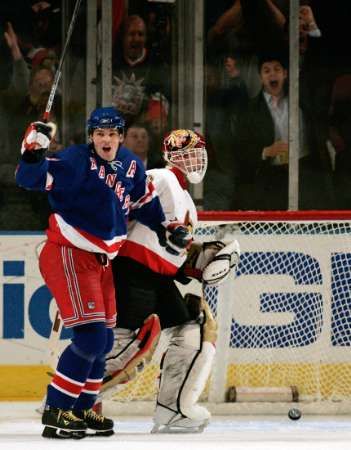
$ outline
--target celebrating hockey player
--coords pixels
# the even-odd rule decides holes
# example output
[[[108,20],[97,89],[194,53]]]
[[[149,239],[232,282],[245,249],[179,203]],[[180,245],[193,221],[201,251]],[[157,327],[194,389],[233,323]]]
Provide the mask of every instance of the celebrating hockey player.
[[[162,329],[167,329],[171,334],[170,342],[163,359],[160,383],[152,432],[200,432],[207,424],[210,417],[209,411],[196,403],[210,373],[215,350],[216,324],[204,299],[188,294],[183,298],[175,283],[176,280],[187,283],[189,274],[213,284],[225,279],[239,254],[238,242],[226,246],[218,241],[200,245],[194,244],[183,249],[173,245],[171,253],[164,250],[154,233],[141,223],[135,222],[128,232],[128,237],[117,257],[112,263],[118,306],[118,327],[114,329],[115,343],[112,352],[106,357],[106,372],[103,388],[106,394],[117,385],[132,379],[144,364],[150,360]],[[207,166],[207,152],[204,138],[193,130],[173,130],[164,140],[164,157],[168,165],[165,169],[154,169],[146,172],[156,188],[167,219],[181,221],[191,230],[197,225],[197,212],[190,195],[186,189],[187,181],[198,183],[203,179]]]
[[[49,156],[46,152],[52,137],[52,128],[50,124],[39,122],[32,123],[26,131],[22,146],[22,155],[16,175],[17,183],[25,188],[47,191],[53,212],[49,219],[46,242],[40,255],[39,263],[42,276],[55,299],[65,327],[73,329],[73,340],[59,358],[57,369],[48,388],[46,404],[41,422],[45,425],[42,436],[50,438],[80,438],[86,435],[87,430],[93,430],[96,434],[113,435],[113,421],[91,410],[103,380],[106,353],[111,351],[113,343],[113,328],[116,323],[116,307],[114,285],[110,261],[118,252],[127,235],[126,220],[130,211],[149,228],[159,232],[161,222],[166,225],[165,216],[152,184],[146,177],[142,162],[122,145],[124,120],[115,108],[107,107],[93,110],[87,124],[90,144],[74,145]],[[176,243],[186,245],[186,231],[181,231],[182,242]],[[171,231],[180,228],[172,225]]]

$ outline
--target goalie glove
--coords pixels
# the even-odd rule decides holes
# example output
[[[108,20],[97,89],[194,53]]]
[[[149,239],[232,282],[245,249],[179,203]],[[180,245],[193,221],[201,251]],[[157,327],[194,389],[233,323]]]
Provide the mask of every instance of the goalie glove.
[[[228,244],[219,251],[208,265],[204,269],[202,275],[202,280],[204,284],[211,285],[218,285],[225,281],[228,277],[231,270],[236,268],[239,262],[240,256],[240,247],[238,241],[234,240]]]
[[[212,261],[215,256],[221,249],[225,247],[224,243],[220,241],[210,241],[212,242],[197,243],[193,243],[190,247],[185,265],[185,274],[200,281],[202,280],[202,273],[204,269],[210,261]]]
[[[33,153],[37,152],[42,155],[48,149],[51,140],[54,136],[56,131],[56,125],[52,123],[46,123],[38,121],[30,124],[26,130],[24,138],[22,142],[21,151],[22,155],[28,154],[30,151],[32,154],[33,159]]]
[[[184,267],[185,274],[202,282],[209,285],[219,285],[227,279],[231,269],[235,267],[238,264],[240,255],[240,247],[238,242],[235,240],[227,245],[220,241],[216,241],[206,242],[202,244],[194,243],[190,248],[187,260]]]

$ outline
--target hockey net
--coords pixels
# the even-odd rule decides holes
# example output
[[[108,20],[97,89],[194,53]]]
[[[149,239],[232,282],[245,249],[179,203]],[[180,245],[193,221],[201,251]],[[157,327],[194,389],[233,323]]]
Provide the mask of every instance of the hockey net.
[[[236,272],[220,288],[208,287],[204,289],[205,296],[217,320],[219,329],[216,358],[211,378],[201,398],[213,412],[224,414],[238,412],[277,413],[297,401],[307,413],[347,413],[351,408],[351,212],[305,212],[251,212],[246,213],[204,212],[200,214],[200,224],[196,232],[196,239],[201,241],[238,239],[241,247],[241,258]],[[152,363],[134,380],[122,386],[110,397],[109,405],[119,412],[148,413],[152,411],[158,384],[159,362],[167,342],[166,334],[161,340]],[[202,288],[194,284],[190,287],[196,294]]]

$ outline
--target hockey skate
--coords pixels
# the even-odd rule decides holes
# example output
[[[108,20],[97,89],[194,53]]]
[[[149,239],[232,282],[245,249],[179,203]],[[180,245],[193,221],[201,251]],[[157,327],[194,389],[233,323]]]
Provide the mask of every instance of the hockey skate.
[[[87,425],[84,420],[82,420],[74,415],[72,411],[68,411],[46,405],[42,417],[42,424],[45,425],[42,436],[46,438],[67,439],[80,439],[85,437],[86,433]]]
[[[74,410],[74,415],[85,422],[87,426],[88,430],[87,435],[102,436],[110,436],[114,434],[114,429],[113,431],[114,424],[113,420],[106,417],[98,413],[92,409],[88,409],[86,410]],[[93,431],[93,433],[89,433],[89,431]]]
[[[197,418],[190,418],[178,412],[162,406],[158,404],[156,408],[155,414],[153,419],[154,423],[151,433],[155,434],[160,433],[201,433],[208,424],[211,416],[209,412],[204,408],[198,405],[195,406],[192,416]]]

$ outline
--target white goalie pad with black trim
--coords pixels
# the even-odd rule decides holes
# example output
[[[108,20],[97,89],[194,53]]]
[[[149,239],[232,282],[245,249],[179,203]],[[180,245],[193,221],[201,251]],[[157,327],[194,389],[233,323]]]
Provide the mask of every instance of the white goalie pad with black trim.
[[[155,424],[152,432],[157,433],[177,431],[182,432],[200,432],[206,426],[210,418],[210,414],[207,409],[197,404],[199,398],[204,388],[212,367],[215,352],[216,324],[208,307],[203,309],[200,321],[192,321],[184,325],[174,327],[172,337],[167,351],[164,356],[162,365],[160,383],[156,411],[153,419]]]
[[[233,240],[232,242],[226,245],[220,250],[218,252],[203,270],[202,275],[202,280],[204,284],[211,285],[218,285],[224,282],[227,278],[231,270],[235,270],[239,262],[240,256],[240,246],[237,240]]]
[[[105,397],[109,396],[105,393],[117,385],[126,383],[136,377],[146,366],[151,360],[157,346],[161,333],[161,328],[158,316],[152,313],[144,322],[142,326],[136,334],[133,330],[118,328],[114,329],[115,340],[113,350],[106,356],[106,363],[105,374],[101,391]]]

